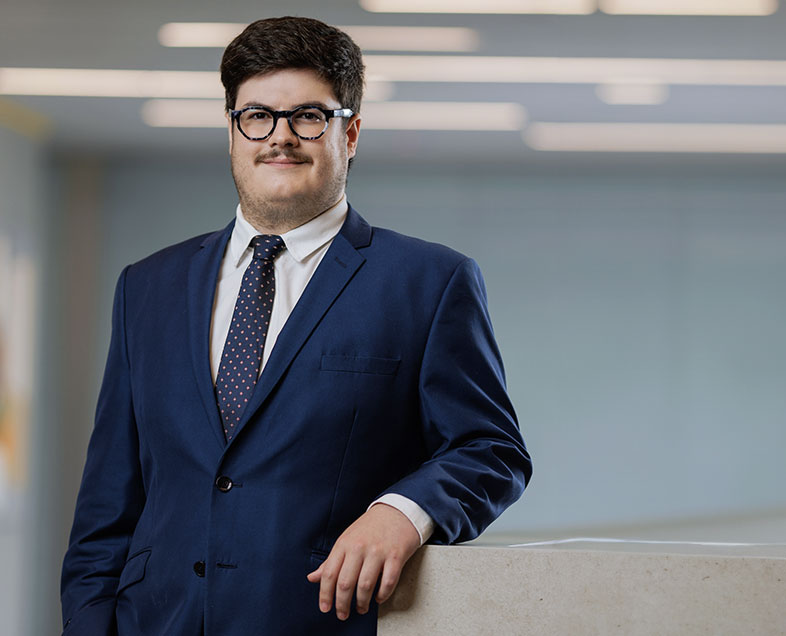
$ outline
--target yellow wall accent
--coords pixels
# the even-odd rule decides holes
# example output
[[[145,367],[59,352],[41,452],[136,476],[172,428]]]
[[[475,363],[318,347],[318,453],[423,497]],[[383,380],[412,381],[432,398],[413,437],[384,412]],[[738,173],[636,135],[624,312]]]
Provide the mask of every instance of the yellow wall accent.
[[[53,129],[53,125],[50,119],[39,113],[8,99],[0,98],[0,126],[18,133],[35,140],[42,140],[48,137],[51,133]]]

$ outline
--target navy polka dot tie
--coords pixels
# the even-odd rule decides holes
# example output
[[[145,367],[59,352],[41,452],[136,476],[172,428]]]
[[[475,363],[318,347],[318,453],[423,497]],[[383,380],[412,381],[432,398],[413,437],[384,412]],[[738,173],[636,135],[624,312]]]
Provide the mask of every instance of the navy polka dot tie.
[[[257,235],[250,241],[255,253],[245,272],[224,347],[216,381],[216,393],[227,442],[232,438],[254,388],[259,373],[275,292],[274,259],[285,247],[282,237],[275,235]]]

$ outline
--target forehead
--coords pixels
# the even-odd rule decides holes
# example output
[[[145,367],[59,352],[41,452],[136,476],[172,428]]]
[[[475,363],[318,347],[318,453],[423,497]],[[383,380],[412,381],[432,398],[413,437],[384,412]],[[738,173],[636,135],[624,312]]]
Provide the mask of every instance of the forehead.
[[[331,85],[311,69],[285,69],[251,77],[239,84],[235,108],[242,108],[250,104],[260,104],[277,109],[282,110],[306,103],[320,102],[329,107],[336,108],[340,106],[333,92]]]

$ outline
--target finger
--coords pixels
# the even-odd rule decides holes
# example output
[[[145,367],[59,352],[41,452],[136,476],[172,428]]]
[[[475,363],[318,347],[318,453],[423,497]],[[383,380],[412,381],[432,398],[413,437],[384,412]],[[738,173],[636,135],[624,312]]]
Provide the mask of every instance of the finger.
[[[339,619],[344,620],[348,618],[352,599],[363,562],[363,555],[361,551],[357,549],[346,555],[337,578],[335,589],[335,603],[336,613]]]
[[[393,555],[388,558],[385,562],[383,568],[380,586],[376,599],[378,603],[384,603],[391,596],[397,585],[399,580],[403,565],[403,561],[400,557]]]
[[[322,574],[322,570],[324,563],[320,567],[315,570],[307,575],[307,579],[312,583],[316,583],[320,581]]]
[[[335,548],[331,552],[327,559],[320,567],[321,572],[320,577],[319,606],[321,612],[326,613],[331,610],[338,573],[341,567],[344,557],[343,553],[335,553]]]
[[[357,580],[356,603],[356,607],[359,614],[364,614],[368,612],[369,606],[377,581],[379,578],[384,562],[381,558],[371,556],[367,556],[363,563]]]

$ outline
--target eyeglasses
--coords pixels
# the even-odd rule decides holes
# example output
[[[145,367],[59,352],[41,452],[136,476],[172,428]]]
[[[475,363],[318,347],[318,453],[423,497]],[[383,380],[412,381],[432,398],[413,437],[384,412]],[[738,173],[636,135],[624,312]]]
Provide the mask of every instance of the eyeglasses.
[[[305,140],[315,140],[320,138],[328,128],[330,119],[336,117],[351,117],[354,113],[351,109],[345,108],[332,110],[314,106],[301,106],[295,109],[287,111],[274,111],[264,107],[252,106],[237,110],[231,110],[230,114],[238,129],[243,136],[252,141],[264,140],[271,136],[280,118],[286,118],[292,132],[299,138]]]

